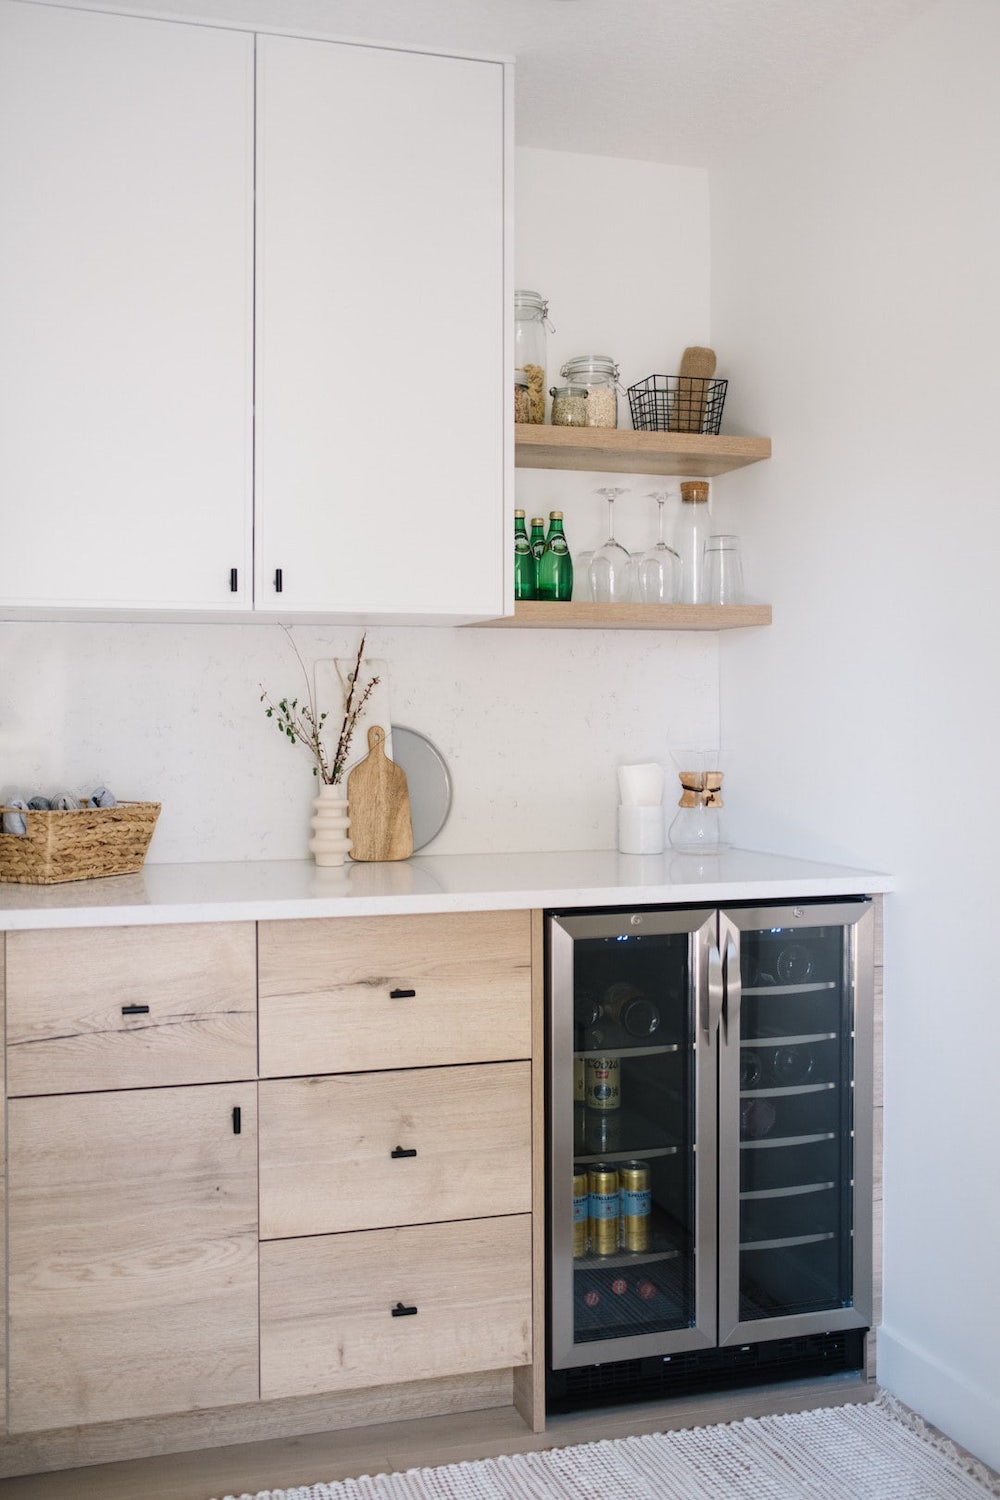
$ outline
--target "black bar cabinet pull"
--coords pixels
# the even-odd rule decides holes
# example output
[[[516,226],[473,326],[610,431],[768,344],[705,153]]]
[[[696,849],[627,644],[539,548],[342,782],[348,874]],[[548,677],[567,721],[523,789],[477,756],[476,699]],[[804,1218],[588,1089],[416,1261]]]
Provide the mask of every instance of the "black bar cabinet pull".
[[[230,589],[233,593],[238,592],[238,570],[236,567],[232,567],[230,571]]]
[[[283,591],[283,571],[280,567],[275,570],[274,583],[275,592],[280,593]]]
[[[241,1134],[241,1106],[234,1106],[232,1112],[232,1119],[233,1133],[237,1135]]]
[[[397,1302],[396,1306],[391,1309],[391,1316],[395,1318],[398,1317],[412,1316],[417,1315],[418,1310],[416,1306],[405,1306],[401,1302]]]
[[[410,1148],[404,1148],[398,1146],[391,1151],[391,1159],[398,1159],[416,1157],[418,1153],[416,1149]]]
[[[395,988],[390,991],[390,998],[414,998],[416,994],[415,989],[409,989]]]
[[[121,1006],[121,1012],[123,1016],[132,1015],[149,1014],[151,1007],[147,1004],[129,1004]]]

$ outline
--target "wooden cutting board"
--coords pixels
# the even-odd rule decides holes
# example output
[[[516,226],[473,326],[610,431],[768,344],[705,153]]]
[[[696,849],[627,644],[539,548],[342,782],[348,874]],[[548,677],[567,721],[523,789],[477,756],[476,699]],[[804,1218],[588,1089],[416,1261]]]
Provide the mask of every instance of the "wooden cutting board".
[[[385,749],[386,732],[380,725],[368,728],[368,755],[349,772],[347,784],[350,824],[351,858],[356,861],[383,861],[406,859],[414,852],[408,786],[405,772],[386,757]]]

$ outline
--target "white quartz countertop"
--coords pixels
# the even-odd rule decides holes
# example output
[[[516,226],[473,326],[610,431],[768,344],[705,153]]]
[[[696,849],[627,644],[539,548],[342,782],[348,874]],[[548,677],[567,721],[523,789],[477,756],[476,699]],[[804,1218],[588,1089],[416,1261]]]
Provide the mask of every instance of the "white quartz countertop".
[[[285,919],[490,910],[772,900],[871,894],[892,890],[893,880],[885,874],[748,850],[732,849],[710,856],[666,854],[654,856],[623,855],[613,851],[554,852],[420,856],[397,862],[351,864],[325,871],[307,861],[168,864],[148,864],[138,874],[45,886],[0,883],[0,930]]]

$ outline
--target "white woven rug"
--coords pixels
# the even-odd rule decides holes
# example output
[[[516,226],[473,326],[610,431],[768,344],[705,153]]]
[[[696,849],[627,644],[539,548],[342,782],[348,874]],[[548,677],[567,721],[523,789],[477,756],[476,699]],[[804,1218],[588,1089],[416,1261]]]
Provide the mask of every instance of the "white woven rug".
[[[964,1457],[886,1394],[871,1402],[799,1413],[439,1467],[245,1495],[238,1500],[977,1500],[1000,1496],[1000,1482],[984,1467]]]

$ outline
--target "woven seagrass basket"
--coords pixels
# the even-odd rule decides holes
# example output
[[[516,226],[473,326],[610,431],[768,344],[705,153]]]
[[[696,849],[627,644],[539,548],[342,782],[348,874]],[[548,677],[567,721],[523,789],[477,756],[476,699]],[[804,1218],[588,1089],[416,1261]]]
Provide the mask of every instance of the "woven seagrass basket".
[[[0,833],[0,881],[37,884],[48,884],[89,879],[136,872],[142,867],[162,804],[150,802],[123,802],[113,807],[23,812],[28,832],[24,836]],[[0,807],[0,813],[14,810]]]

